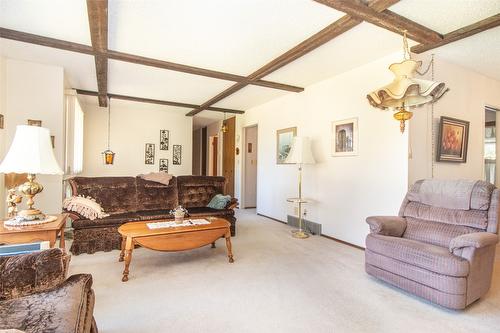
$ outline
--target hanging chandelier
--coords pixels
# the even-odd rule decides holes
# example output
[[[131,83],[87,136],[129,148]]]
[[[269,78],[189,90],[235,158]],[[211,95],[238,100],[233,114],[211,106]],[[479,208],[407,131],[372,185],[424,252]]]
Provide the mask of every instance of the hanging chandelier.
[[[108,118],[107,139],[107,149],[104,151],[102,153],[104,160],[104,164],[108,165],[112,165],[114,162],[115,153],[114,152],[110,150],[110,120],[111,102],[111,98],[108,98]]]
[[[392,63],[389,68],[395,76],[394,80],[389,84],[372,92],[367,95],[367,99],[372,106],[385,110],[390,110],[395,111],[394,118],[400,122],[400,129],[402,134],[405,129],[405,122],[411,118],[413,114],[410,110],[411,107],[417,107],[429,103],[434,103],[450,89],[445,87],[445,82],[437,82],[430,80],[419,79],[415,78],[417,74],[421,76],[426,74],[431,67],[433,72],[434,58],[432,57],[430,64],[426,71],[422,73],[418,71],[422,65],[422,61],[416,61],[411,58],[411,53],[408,45],[406,31],[403,31],[403,42],[404,60],[399,63]]]
[[[224,111],[224,119],[222,123],[220,131],[223,133],[226,133],[228,131],[228,127],[226,123],[226,114]]]

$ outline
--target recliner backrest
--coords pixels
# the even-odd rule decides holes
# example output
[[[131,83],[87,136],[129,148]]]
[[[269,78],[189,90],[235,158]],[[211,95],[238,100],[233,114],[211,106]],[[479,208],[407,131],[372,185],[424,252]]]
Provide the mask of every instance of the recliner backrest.
[[[443,202],[447,203],[447,198],[440,197],[436,205],[423,199],[421,187],[425,180],[419,180],[409,190],[401,206],[399,215],[406,218],[407,222],[407,227],[403,235],[404,238],[416,240],[444,247],[448,247],[451,239],[463,234],[475,232],[482,232],[486,231],[496,233],[498,228],[497,224],[499,192],[493,185],[483,181],[477,181],[473,185],[469,200],[467,204],[468,209],[456,209],[443,207]],[[455,197],[449,197],[450,201],[457,199]],[[452,196],[453,192],[448,195]]]

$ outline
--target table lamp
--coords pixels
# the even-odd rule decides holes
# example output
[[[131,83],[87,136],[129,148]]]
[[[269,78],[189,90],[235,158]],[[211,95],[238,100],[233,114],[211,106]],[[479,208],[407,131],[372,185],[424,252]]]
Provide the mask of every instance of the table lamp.
[[[28,209],[20,211],[17,216],[27,221],[44,219],[44,214],[39,210],[34,207],[34,196],[43,191],[43,186],[35,181],[36,174],[60,175],[64,173],[59,166],[54,155],[49,130],[46,128],[36,126],[21,125],[17,126],[15,136],[8,152],[0,165],[0,173],[26,173],[28,181],[19,186],[19,190],[28,198],[27,203]]]
[[[315,162],[314,158],[312,154],[310,138],[306,137],[300,137],[296,136],[293,140],[292,146],[288,156],[285,161],[285,163],[293,164],[297,164],[299,172],[298,187],[298,196],[297,200],[290,200],[298,204],[299,225],[299,230],[293,232],[293,237],[302,239],[309,237],[309,234],[303,230],[302,225],[302,203],[304,203],[302,196],[302,168],[303,164],[314,164]]]

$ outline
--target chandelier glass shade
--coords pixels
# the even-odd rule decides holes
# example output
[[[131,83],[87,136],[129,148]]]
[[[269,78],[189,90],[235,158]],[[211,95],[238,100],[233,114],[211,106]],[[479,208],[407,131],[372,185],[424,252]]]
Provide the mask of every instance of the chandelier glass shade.
[[[423,73],[419,71],[422,65],[422,61],[412,60],[405,30],[403,34],[403,42],[404,60],[398,63],[394,63],[389,66],[389,70],[394,74],[394,78],[392,82],[368,94],[367,98],[370,104],[375,107],[384,110],[390,110],[394,112],[394,118],[400,122],[400,129],[403,134],[405,128],[405,122],[410,119],[413,115],[409,108],[421,106],[428,103],[434,103],[450,89],[446,87],[444,82],[438,82],[434,81],[434,57],[431,61],[427,70]],[[432,80],[428,80],[417,78],[417,75],[424,76],[431,67],[432,69]]]
[[[415,78],[417,74],[418,69],[422,66],[422,62],[411,59],[407,59],[402,62],[392,64],[388,67],[393,73],[395,77],[391,83],[368,94],[367,97],[372,106],[382,109],[396,109],[406,107],[416,107],[428,103],[432,103],[438,100],[446,92],[445,83]]]

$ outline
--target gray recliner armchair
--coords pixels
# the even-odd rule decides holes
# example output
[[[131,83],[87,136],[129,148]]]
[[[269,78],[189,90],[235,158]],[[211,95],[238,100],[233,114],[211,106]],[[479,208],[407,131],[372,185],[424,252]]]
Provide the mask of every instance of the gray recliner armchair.
[[[494,263],[495,247],[498,242],[498,216],[500,191],[490,184],[482,181],[464,181],[420,180],[413,185],[405,197],[398,216],[376,216],[366,218],[371,230],[366,239],[365,268],[367,273],[386,282],[439,305],[454,309],[463,309],[486,293],[490,287]]]

